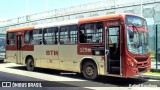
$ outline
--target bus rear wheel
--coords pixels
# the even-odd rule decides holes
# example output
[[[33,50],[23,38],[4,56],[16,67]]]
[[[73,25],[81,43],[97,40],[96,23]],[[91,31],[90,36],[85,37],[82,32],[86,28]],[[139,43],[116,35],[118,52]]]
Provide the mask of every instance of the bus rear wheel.
[[[97,68],[95,64],[96,63],[90,62],[85,62],[83,66],[83,72],[82,70],[83,75],[86,79],[93,80],[97,78],[98,74]]]
[[[29,57],[30,58],[27,58],[26,66],[28,71],[33,71],[35,67],[34,65],[34,61],[33,58]]]
[[[4,61],[5,60],[0,60],[0,63],[3,63]]]

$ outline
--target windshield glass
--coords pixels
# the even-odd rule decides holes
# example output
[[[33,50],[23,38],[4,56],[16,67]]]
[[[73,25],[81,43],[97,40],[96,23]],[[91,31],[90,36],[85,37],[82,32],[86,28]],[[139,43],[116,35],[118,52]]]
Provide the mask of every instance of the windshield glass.
[[[6,38],[5,40],[6,37],[5,34],[0,34],[0,51],[5,51],[5,47],[6,43],[5,45],[6,41],[5,43]]]
[[[127,35],[126,33],[127,37],[127,43],[128,51],[134,54],[145,54],[149,53],[149,42],[148,40],[149,36],[147,26],[146,20],[142,18],[135,16],[126,16],[126,25]]]

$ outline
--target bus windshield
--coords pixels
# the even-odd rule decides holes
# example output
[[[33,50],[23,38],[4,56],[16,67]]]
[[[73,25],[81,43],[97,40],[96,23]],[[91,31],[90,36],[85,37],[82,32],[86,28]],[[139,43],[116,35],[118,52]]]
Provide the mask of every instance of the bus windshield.
[[[6,44],[5,39],[6,38],[5,34],[0,34],[0,51],[5,51],[5,47],[6,45],[5,42]]]
[[[130,15],[126,16],[126,28],[127,32],[126,30],[127,35],[126,33],[127,37],[127,45],[128,51],[132,53],[133,54],[148,54],[149,52],[149,42],[148,40],[149,36],[147,26],[146,20],[137,16],[128,16]]]

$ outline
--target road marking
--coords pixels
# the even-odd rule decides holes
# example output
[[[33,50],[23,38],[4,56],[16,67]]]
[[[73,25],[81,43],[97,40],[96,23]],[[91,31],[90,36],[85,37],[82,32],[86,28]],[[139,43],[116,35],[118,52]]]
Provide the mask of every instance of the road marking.
[[[13,74],[21,75],[25,76],[39,79],[43,80],[52,81],[86,81],[88,80],[83,80],[74,78],[59,76],[51,74],[46,74],[39,72],[41,73],[37,72],[33,72],[22,70],[10,68],[11,67],[16,67],[20,66],[20,67],[23,65],[19,65],[12,63],[3,63],[5,64],[1,64],[0,67],[0,71]],[[142,90],[142,88],[143,87],[134,87],[136,88],[132,87],[117,87],[119,88],[115,87],[83,87],[86,88],[96,90],[113,90],[117,89],[117,90],[121,89],[126,90]],[[143,88],[143,89],[148,90],[159,90],[159,88],[146,87],[148,88]],[[149,81],[160,81],[160,80],[155,80],[149,79]],[[73,85],[74,85],[73,83],[71,84],[63,82],[64,84]],[[77,86],[76,82],[75,85],[76,86]]]
[[[160,81],[160,80],[149,79],[148,81]]]
[[[67,77],[59,76],[51,74],[46,74],[38,72],[34,72],[21,70],[9,68],[10,67],[14,67],[21,66],[23,65],[18,65],[11,63],[4,63],[6,64],[1,64],[0,67],[1,68],[0,71],[3,72],[14,74],[21,75],[34,78],[45,80],[50,81],[86,81],[84,80],[78,79]]]

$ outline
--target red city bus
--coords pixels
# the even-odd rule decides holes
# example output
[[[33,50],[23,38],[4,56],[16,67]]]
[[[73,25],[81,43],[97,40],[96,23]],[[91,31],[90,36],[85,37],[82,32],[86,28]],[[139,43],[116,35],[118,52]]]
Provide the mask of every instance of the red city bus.
[[[32,71],[36,67],[49,68],[53,69],[71,71],[81,73],[83,73],[84,77],[88,79],[95,79],[99,75],[104,75],[122,77],[130,77],[144,73],[150,70],[151,65],[149,48],[148,39],[149,38],[147,24],[145,19],[141,17],[135,15],[129,14],[113,14],[109,15],[73,20],[59,22],[55,22],[51,23],[25,27],[20,28],[16,28],[7,30],[7,34],[6,39],[7,37],[6,50],[6,59],[7,61],[19,64],[26,65],[28,71]]]

